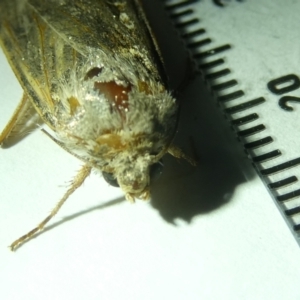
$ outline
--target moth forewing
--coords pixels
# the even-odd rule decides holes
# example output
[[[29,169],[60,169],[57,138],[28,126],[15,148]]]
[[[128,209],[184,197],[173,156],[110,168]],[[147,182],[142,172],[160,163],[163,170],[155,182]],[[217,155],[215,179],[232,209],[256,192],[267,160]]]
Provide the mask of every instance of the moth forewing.
[[[155,48],[145,25],[144,15],[138,12],[135,1],[75,0],[1,0],[0,5],[0,34],[1,46],[25,93],[43,120],[53,133],[52,139],[63,148],[83,161],[85,165],[73,181],[69,190],[47,218],[34,229],[12,244],[13,250],[37,232],[42,229],[72,192],[79,187],[92,168],[102,171],[109,180],[122,188],[128,200],[139,198],[147,199],[150,195],[149,187],[152,174],[162,156],[169,151],[180,157],[185,156],[170,145],[174,136],[178,111],[178,103],[168,90]]]

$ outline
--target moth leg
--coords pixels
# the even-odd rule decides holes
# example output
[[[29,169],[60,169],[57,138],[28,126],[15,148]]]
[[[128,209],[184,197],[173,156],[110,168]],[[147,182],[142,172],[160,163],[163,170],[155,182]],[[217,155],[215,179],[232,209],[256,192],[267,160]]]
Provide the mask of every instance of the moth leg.
[[[0,135],[0,145],[2,145],[5,140],[9,137],[12,131],[16,126],[17,125],[24,114],[29,108],[31,105],[30,101],[28,98],[27,94],[24,93],[22,98],[15,111],[14,111],[13,115],[8,123],[3,130]]]
[[[191,157],[187,155],[179,148],[175,146],[171,145],[168,149],[168,153],[175,157],[180,159],[184,159],[190,163],[191,165],[195,166],[197,165],[197,161]]]
[[[83,184],[84,180],[88,177],[91,172],[91,167],[86,165],[84,165],[79,171],[74,178],[71,183],[69,188],[66,192],[64,196],[62,198],[53,209],[49,215],[36,227],[15,241],[10,245],[10,249],[13,251],[20,247],[23,243],[31,239],[37,232],[42,231],[46,224],[50,221],[52,217],[56,215],[59,210],[71,194],[78,188]]]

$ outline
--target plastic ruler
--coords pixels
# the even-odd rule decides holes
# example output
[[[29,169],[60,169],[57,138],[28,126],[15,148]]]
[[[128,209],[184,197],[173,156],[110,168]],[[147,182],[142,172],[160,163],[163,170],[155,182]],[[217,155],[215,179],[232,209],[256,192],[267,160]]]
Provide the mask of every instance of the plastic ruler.
[[[162,1],[170,17],[180,32],[197,63],[199,70],[223,112],[230,122],[232,127],[247,153],[259,175],[299,244],[300,244],[300,106],[300,46],[300,2],[293,0],[282,1],[278,0],[253,1],[247,0],[242,1],[234,0],[230,1],[204,0],[176,1],[168,0]]]

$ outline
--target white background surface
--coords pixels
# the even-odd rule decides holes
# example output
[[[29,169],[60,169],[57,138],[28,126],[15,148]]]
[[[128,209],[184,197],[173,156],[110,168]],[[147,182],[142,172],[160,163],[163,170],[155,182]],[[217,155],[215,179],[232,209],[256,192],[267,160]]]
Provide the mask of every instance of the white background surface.
[[[194,138],[200,161],[199,166],[195,169],[171,158],[166,158],[165,171],[160,180],[153,186],[153,203],[138,201],[134,206],[124,201],[120,190],[110,187],[97,175],[90,176],[85,183],[68,201],[44,233],[27,243],[15,253],[10,252],[7,246],[42,220],[66,190],[67,183],[79,168],[80,162],[66,153],[38,130],[9,149],[1,149],[0,158],[0,283],[0,299],[292,299],[300,299],[300,254],[299,247],[260,180],[256,175],[222,118],[216,114],[215,120],[202,121],[201,117],[216,109],[202,93],[203,102],[184,107],[182,120],[190,125],[181,127],[178,134],[184,137],[179,141],[188,152],[189,133]],[[4,127],[21,97],[22,92],[1,51],[0,62],[0,128]],[[195,82],[193,90],[202,89],[200,82]],[[102,207],[111,200],[116,200],[114,205]],[[65,217],[72,219],[64,222]]]

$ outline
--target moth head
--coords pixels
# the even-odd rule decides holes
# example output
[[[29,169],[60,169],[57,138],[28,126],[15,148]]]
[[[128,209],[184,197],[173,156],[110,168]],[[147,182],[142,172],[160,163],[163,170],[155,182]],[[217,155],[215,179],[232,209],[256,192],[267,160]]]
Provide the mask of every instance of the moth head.
[[[103,176],[106,181],[111,185],[117,187],[121,187],[125,194],[127,199],[133,202],[135,198],[148,199],[150,196],[150,184],[158,178],[162,172],[163,166],[162,161],[154,162],[153,164],[149,165],[147,160],[140,159],[132,162],[120,171],[115,174],[113,173],[103,172]]]

